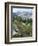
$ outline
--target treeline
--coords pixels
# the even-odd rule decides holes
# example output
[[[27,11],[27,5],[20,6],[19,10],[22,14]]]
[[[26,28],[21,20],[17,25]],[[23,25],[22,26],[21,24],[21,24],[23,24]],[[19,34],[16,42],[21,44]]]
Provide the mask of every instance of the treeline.
[[[25,22],[30,23],[32,23],[32,18],[28,19],[30,18],[26,19],[25,17],[24,21],[20,16],[13,16],[12,20],[13,18],[13,21],[16,20],[20,22],[21,21],[25,23]]]

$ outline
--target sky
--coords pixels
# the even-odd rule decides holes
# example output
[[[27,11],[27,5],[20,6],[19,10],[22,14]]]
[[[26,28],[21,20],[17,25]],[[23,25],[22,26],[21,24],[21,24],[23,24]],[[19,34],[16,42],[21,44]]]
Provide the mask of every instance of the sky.
[[[27,12],[32,12],[32,9],[22,8],[13,8],[12,11],[13,12],[15,13],[19,11],[20,12],[26,11]]]

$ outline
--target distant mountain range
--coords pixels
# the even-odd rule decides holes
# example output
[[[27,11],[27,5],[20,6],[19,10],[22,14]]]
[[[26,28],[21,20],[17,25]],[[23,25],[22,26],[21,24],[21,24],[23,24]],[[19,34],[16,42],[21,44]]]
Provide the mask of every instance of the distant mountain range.
[[[30,12],[26,12],[22,11],[24,12],[17,12],[12,14],[12,16],[19,16],[23,19],[25,19],[30,18],[28,19],[32,18],[32,13]]]

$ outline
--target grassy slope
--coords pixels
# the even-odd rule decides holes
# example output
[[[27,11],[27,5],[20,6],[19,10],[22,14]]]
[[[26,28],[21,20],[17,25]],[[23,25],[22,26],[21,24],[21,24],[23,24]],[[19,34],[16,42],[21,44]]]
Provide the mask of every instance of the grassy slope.
[[[17,32],[18,33],[13,36],[14,37],[27,37],[32,36],[32,21],[28,20],[27,21],[23,21],[20,17],[16,17],[12,22],[12,26],[13,26]],[[18,32],[16,29],[19,29]]]

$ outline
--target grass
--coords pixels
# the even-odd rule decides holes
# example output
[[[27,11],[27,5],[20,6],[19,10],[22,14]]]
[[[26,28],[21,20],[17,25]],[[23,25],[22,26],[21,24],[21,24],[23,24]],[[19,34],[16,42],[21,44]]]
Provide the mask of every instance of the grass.
[[[32,35],[32,19],[26,19],[28,20],[24,19],[26,20],[22,20],[22,18],[17,16],[15,18],[14,16],[11,24],[13,29],[12,28],[12,33],[14,33],[13,30],[14,29],[16,33],[17,34],[12,35],[11,33],[12,37],[31,37]]]

